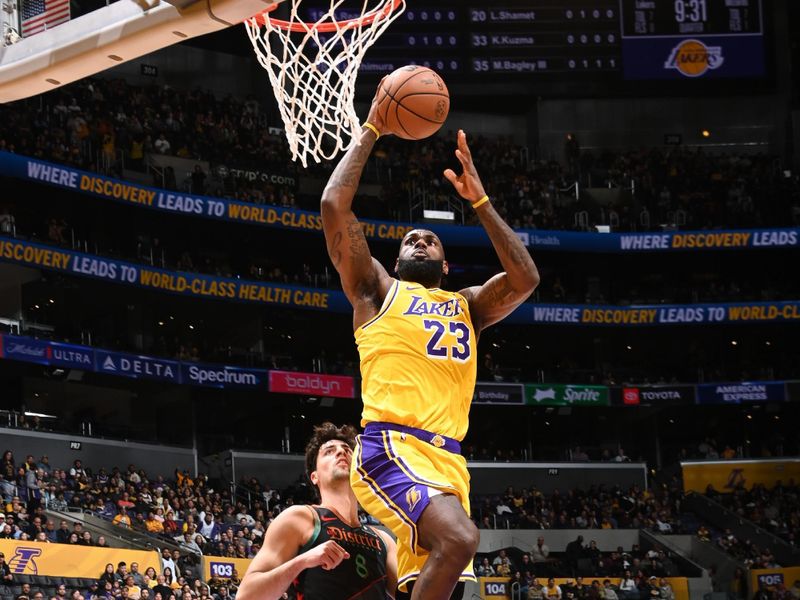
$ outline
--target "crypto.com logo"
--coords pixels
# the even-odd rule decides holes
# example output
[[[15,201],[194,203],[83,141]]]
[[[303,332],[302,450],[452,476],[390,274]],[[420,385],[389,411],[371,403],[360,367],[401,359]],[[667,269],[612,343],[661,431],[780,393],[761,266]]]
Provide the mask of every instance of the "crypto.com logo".
[[[22,547],[16,547],[14,556],[9,560],[8,564],[10,569],[13,574],[23,574],[38,575],[38,567],[34,559],[42,554],[42,550],[38,548]]]

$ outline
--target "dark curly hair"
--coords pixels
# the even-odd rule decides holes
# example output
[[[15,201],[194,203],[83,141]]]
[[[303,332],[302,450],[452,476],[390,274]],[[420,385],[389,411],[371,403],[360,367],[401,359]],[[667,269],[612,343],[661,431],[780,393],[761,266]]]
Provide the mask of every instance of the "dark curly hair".
[[[345,425],[338,427],[330,422],[326,422],[321,425],[315,426],[313,435],[307,444],[305,451],[305,458],[306,474],[309,478],[312,472],[316,470],[316,466],[319,449],[327,442],[333,440],[339,440],[344,442],[352,449],[354,450],[357,431],[352,425]]]

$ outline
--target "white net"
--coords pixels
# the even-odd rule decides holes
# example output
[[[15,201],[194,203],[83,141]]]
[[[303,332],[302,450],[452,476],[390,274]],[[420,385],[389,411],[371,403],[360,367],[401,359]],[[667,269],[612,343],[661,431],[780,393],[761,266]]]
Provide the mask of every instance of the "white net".
[[[362,0],[360,9],[352,10],[342,7],[346,0],[329,0],[329,7],[309,12],[304,20],[300,12],[302,0],[287,0],[291,5],[289,18],[284,21],[271,20],[269,12],[245,22],[248,34],[260,63],[267,72],[277,100],[292,156],[305,167],[309,158],[317,162],[331,159],[359,139],[360,123],[354,109],[354,91],[358,69],[367,50],[405,8],[405,0]],[[345,20],[349,13],[356,17]]]

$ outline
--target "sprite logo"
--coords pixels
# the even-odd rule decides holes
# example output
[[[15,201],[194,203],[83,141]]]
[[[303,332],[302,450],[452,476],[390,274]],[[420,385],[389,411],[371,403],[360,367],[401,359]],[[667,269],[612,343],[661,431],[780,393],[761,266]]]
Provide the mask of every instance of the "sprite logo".
[[[609,406],[609,390],[606,386],[542,384],[527,384],[525,387],[526,403],[530,405],[553,406]]]

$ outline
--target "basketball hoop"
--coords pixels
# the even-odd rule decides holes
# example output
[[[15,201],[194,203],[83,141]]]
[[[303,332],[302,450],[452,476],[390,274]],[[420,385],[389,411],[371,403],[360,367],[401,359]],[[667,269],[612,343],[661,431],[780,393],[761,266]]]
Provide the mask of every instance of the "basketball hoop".
[[[344,0],[329,0],[328,8],[319,10],[316,21],[310,22],[303,20],[298,12],[303,0],[287,0],[291,3],[289,20],[274,19],[269,14],[275,7],[245,21],[247,32],[260,64],[267,72],[279,107],[292,157],[306,167],[309,156],[317,162],[331,159],[341,151],[346,150],[360,134],[360,123],[354,108],[354,90],[358,69],[367,50],[405,8],[405,0],[360,0],[362,4],[356,18],[337,19],[337,11],[341,13]]]

